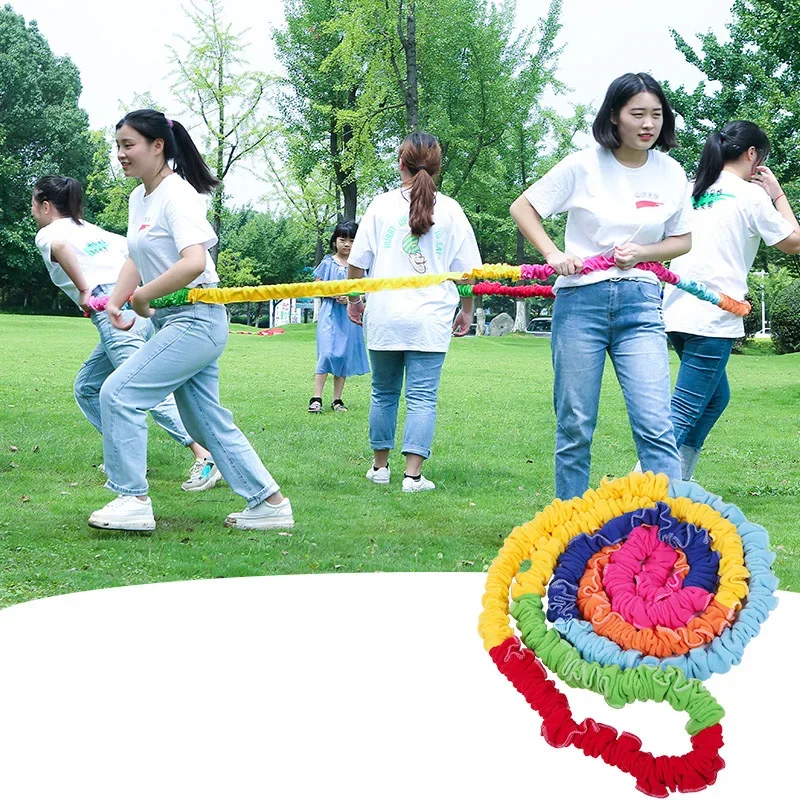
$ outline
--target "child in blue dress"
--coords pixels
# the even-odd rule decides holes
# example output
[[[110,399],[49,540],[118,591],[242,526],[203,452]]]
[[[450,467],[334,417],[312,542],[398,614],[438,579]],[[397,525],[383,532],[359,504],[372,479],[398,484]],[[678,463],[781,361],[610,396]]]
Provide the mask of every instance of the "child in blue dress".
[[[334,396],[330,407],[335,411],[348,411],[347,407],[341,399],[346,377],[369,373],[369,365],[362,330],[347,318],[347,296],[322,298],[318,316],[317,335],[317,350],[318,360],[315,372],[315,395],[309,401],[308,411],[312,413],[322,412],[322,395],[328,374],[333,374]],[[337,224],[330,239],[331,253],[325,256],[314,272],[315,280],[326,281],[347,279],[347,261],[358,227],[354,221],[342,221]]]

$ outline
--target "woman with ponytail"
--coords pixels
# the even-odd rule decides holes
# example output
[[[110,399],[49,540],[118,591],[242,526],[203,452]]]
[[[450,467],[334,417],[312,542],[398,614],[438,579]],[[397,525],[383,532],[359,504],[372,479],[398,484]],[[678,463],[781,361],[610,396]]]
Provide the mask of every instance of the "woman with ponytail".
[[[606,355],[610,357],[622,390],[638,454],[643,469],[680,479],[680,461],[670,421],[670,384],[667,342],[662,317],[660,284],[653,273],[636,268],[638,263],[669,260],[689,251],[691,243],[686,175],[679,164],[663,152],[677,146],[674,115],[659,84],[647,73],[627,73],[612,82],[592,127],[597,146],[567,156],[519,197],[510,208],[518,228],[558,273],[551,338],[556,420],[555,477],[556,495],[563,500],[582,495],[589,487],[591,451]],[[567,211],[564,253],[551,241],[542,224],[542,218]],[[583,259],[593,256],[613,256],[615,267],[582,274]]]
[[[709,137],[703,150],[694,183],[691,188],[693,245],[691,252],[673,261],[673,269],[683,277],[703,282],[712,289],[742,300],[747,292],[747,276],[754,262],[761,241],[786,253],[800,253],[800,226],[784,192],[771,170],[764,165],[770,150],[768,137],[760,127],[750,121],[733,121]],[[672,419],[677,445],[680,451],[683,479],[691,479],[706,437],[727,406],[730,396],[726,367],[735,340],[744,335],[743,319],[670,286],[665,290],[664,311],[667,333],[681,360],[671,404]]]
[[[472,318],[472,298],[463,298],[461,310],[456,314],[460,296],[452,281],[429,287],[379,292],[369,295],[366,311],[361,298],[349,298],[348,313],[351,320],[364,326],[372,369],[372,391],[369,419],[370,445],[374,452],[374,463],[365,476],[377,485],[390,483],[389,451],[394,448],[399,399],[405,376],[406,417],[402,447],[406,460],[402,492],[416,492],[434,489],[436,485],[421,474],[423,462],[430,457],[441,372],[452,335],[463,336],[469,332]],[[363,216],[348,258],[350,278],[412,276],[418,274],[470,271],[482,263],[472,227],[458,203],[437,191],[435,181],[441,169],[441,148],[436,137],[417,131],[407,136],[399,148],[399,171],[403,186],[374,198]]]
[[[31,212],[39,229],[35,241],[54,284],[89,315],[99,334],[100,342],[80,369],[74,383],[74,397],[87,420],[103,435],[99,393],[104,381],[119,365],[144,345],[153,333],[152,321],[140,318],[130,311],[125,311],[123,316],[126,321],[136,320],[131,330],[120,330],[111,324],[105,311],[92,308],[93,298],[107,297],[113,289],[127,256],[127,245],[124,238],[83,220],[83,191],[79,182],[71,177],[45,176],[36,181],[32,195]],[[174,439],[193,452],[195,459],[189,478],[181,487],[188,491],[199,491],[212,488],[221,477],[215,468],[205,473],[197,466],[204,464],[210,453],[190,437],[182,423],[172,395],[151,409],[152,418]]]
[[[123,330],[132,326],[121,310],[126,300],[140,317],[152,318],[157,333],[105,381],[100,394],[107,484],[119,496],[88,518],[92,527],[126,530],[152,530],[156,526],[146,478],[147,411],[173,392],[182,418],[191,436],[209,449],[214,463],[233,490],[248,502],[245,511],[227,516],[226,526],[247,530],[286,528],[294,524],[291,505],[219,399],[219,361],[229,334],[224,306],[203,303],[152,310],[150,301],[182,288],[217,286],[218,274],[208,251],[218,240],[206,217],[205,195],[218,185],[184,127],[157,111],[146,109],[128,113],[116,126],[117,157],[126,176],[138,178],[142,183],[130,195],[127,243],[129,254],[105,309],[113,325]]]

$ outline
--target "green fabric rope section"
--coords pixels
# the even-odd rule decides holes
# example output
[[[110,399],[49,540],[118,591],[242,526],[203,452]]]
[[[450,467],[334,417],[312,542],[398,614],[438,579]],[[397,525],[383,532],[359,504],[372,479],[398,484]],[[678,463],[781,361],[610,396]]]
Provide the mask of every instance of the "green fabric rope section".
[[[185,288],[175,292],[165,295],[150,302],[151,308],[162,308],[185,305],[189,304],[189,289]]]
[[[457,284],[456,287],[460,296],[463,297],[473,297],[472,285],[468,284]]]
[[[685,730],[692,736],[720,722],[725,712],[699,680],[687,678],[681,670],[675,667],[667,668],[644,666],[622,670],[618,665],[605,666],[585,661],[573,646],[561,638],[556,630],[547,627],[541,596],[527,593],[511,604],[511,612],[518,623],[522,641],[547,667],[571,687],[588,689],[602,695],[611,707],[620,708],[637,700],[667,701],[676,711],[686,711],[690,717]]]

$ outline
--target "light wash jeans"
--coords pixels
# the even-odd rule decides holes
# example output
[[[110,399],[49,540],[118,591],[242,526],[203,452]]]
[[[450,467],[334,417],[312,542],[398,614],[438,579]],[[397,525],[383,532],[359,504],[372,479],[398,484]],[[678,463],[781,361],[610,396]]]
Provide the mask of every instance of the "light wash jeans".
[[[74,395],[80,409],[89,422],[103,435],[100,404],[100,390],[108,376],[152,337],[154,328],[150,320],[139,317],[132,311],[123,311],[123,317],[127,320],[135,317],[135,324],[129,331],[114,328],[104,311],[91,313],[91,319],[100,336],[100,342],[78,372],[74,384]],[[152,417],[171,437],[184,446],[189,446],[194,442],[182,424],[174,398],[170,396],[150,410]],[[109,296],[113,290],[114,284],[97,286],[92,292],[93,296]]]
[[[394,449],[399,400],[405,374],[406,416],[401,453],[416,454],[426,459],[430,457],[437,412],[437,398],[445,352],[369,350],[372,372],[372,388],[369,421],[370,446],[374,450]]]
[[[254,507],[278,490],[278,485],[264,466],[247,439],[233,422],[232,414],[220,404],[218,359],[224,350],[228,336],[227,317],[223,305],[196,304],[156,310],[153,320],[157,333],[110,375],[102,387],[100,398],[104,435],[104,456],[107,478],[106,488],[123,495],[146,495],[148,490],[146,475],[147,432],[146,411],[153,408],[172,392],[183,422],[193,439],[208,449],[221,473],[232,489],[246,500],[248,507]]]
[[[683,474],[684,479],[690,479],[705,440],[712,428],[724,411],[730,399],[730,390],[726,372],[726,368],[735,339],[702,336],[671,331],[668,336],[680,358],[681,362],[671,402],[671,413],[676,442],[681,452],[684,465]]]
[[[675,442],[670,414],[670,380],[667,345],[661,311],[661,288],[655,283],[633,279],[613,279],[586,286],[564,288],[557,292],[553,314],[551,343],[554,372],[554,402],[557,421],[555,459],[556,495],[563,500],[582,495],[589,487],[592,437],[596,426],[602,377],[607,353],[611,358],[625,401],[639,460],[643,470],[664,473],[672,480],[681,478],[681,462]]]

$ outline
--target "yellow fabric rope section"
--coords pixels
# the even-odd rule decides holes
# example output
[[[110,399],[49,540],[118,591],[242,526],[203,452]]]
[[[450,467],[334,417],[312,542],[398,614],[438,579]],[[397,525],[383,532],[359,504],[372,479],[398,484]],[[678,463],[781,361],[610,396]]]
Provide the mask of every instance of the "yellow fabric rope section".
[[[448,281],[494,279],[520,280],[520,268],[506,265],[491,265],[463,273],[449,272],[391,278],[365,278],[348,280],[307,282],[231,288],[194,288],[189,290],[188,299],[190,303],[199,302],[221,304],[240,302],[258,302],[294,298],[338,296],[353,293],[369,293],[384,290],[428,287]]]

